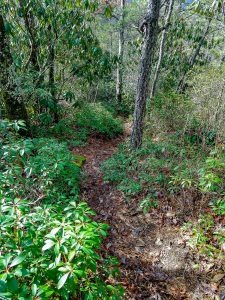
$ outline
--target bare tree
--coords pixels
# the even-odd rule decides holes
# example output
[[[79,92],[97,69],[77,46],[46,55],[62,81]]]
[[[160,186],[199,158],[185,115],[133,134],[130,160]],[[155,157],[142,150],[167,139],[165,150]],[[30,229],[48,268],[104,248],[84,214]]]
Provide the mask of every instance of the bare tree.
[[[117,64],[117,77],[116,92],[116,96],[118,103],[121,103],[122,101],[123,87],[123,66],[124,48],[124,26],[125,10],[126,0],[119,0],[122,2],[120,3],[121,9],[120,23],[119,36],[119,43],[118,58],[119,60]]]
[[[169,0],[169,5],[167,14],[163,31],[160,45],[159,56],[157,64],[154,78],[152,88],[150,97],[151,99],[154,97],[159,76],[160,72],[161,65],[164,54],[165,43],[166,41],[167,36],[167,32],[170,22],[171,17],[173,10],[174,4],[174,0]]]
[[[159,30],[158,24],[160,8],[160,0],[149,0],[149,2],[146,16],[140,28],[144,35],[144,42],[142,50],[142,54],[141,58],[139,75],[137,87],[137,92],[135,105],[133,126],[132,130],[131,141],[131,148],[135,149],[140,147],[142,143],[144,119],[146,107],[146,103],[148,92],[149,81],[149,77],[152,66],[152,60]]]

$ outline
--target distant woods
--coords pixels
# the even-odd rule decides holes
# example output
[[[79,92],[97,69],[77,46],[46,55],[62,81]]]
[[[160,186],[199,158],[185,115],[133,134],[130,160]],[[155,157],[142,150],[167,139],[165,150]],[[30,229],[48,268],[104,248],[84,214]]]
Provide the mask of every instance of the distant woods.
[[[220,29],[224,27],[224,13],[219,0],[213,3],[193,1],[187,1],[183,3],[177,0],[155,1],[132,1],[122,0],[106,2],[102,1],[55,1],[42,2],[35,0],[26,1],[22,0],[15,0],[13,6],[7,1],[1,1],[0,46],[0,60],[2,73],[0,79],[0,106],[2,117],[6,116],[12,120],[24,119],[28,129],[32,128],[32,124],[46,124],[50,126],[59,122],[66,117],[65,107],[75,108],[91,102],[100,102],[108,107],[112,108],[115,113],[125,117],[133,114],[133,126],[131,140],[131,148],[135,149],[141,147],[146,124],[152,123],[149,117],[153,118],[152,125],[157,117],[161,95],[170,95],[174,93],[189,97],[192,78],[204,67],[216,66],[223,67],[224,55],[223,51],[224,39]]]

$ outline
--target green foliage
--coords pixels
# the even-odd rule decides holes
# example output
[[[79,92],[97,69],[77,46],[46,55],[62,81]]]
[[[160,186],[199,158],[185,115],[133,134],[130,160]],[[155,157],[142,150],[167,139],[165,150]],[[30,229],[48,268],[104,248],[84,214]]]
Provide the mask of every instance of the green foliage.
[[[192,109],[193,111],[193,105],[190,100],[186,95],[177,93],[172,91],[168,92],[160,93],[155,97],[154,101],[150,102],[149,107],[149,111],[150,115],[149,118],[150,122],[149,126],[162,131],[167,131],[184,130],[187,125],[189,121],[189,116]]]
[[[10,141],[2,146],[0,166],[3,171],[0,176],[0,182],[4,189],[3,191],[5,195],[12,196],[17,188],[17,195],[23,197],[31,197],[34,195],[47,199],[52,202],[57,201],[59,195],[69,196],[78,194],[78,187],[80,172],[80,168],[73,161],[73,156],[67,148],[66,144],[58,143],[57,140],[44,138],[38,139],[22,139],[17,136],[11,136]]]
[[[18,98],[22,99],[29,111],[30,115],[40,115],[42,121],[50,123],[60,108],[58,104],[58,100],[72,100],[68,95],[78,94],[82,89],[82,85],[86,86],[86,93],[92,84],[111,76],[112,69],[116,62],[116,57],[103,50],[93,30],[96,17],[96,11],[101,11],[106,18],[110,17],[112,8],[108,3],[104,4],[97,0],[91,1],[82,0],[80,1],[61,1],[56,2],[51,0],[43,2],[33,0],[28,3],[15,0],[13,12],[10,5],[7,1],[1,1],[1,13],[3,16],[7,38],[10,43],[12,58],[13,59],[9,79],[14,87],[15,93]]]
[[[118,291],[112,287],[104,284],[103,277],[107,278],[111,273],[110,269],[101,267],[101,264],[106,264],[103,260],[96,252],[100,245],[102,237],[106,236],[106,232],[107,226],[92,221],[88,216],[93,214],[85,203],[69,202],[66,207],[54,206],[36,206],[32,208],[33,203],[19,198],[9,198],[5,199],[1,197],[0,211],[1,213],[1,234],[0,279],[1,285],[0,292],[0,296],[10,299],[17,299],[18,295],[21,299],[31,299],[35,297],[43,299],[69,299],[70,296],[77,297],[81,295],[85,295],[86,299],[117,299]],[[110,291],[114,289],[114,294]],[[112,259],[109,263],[113,263]]]
[[[225,259],[224,249],[225,241],[225,231],[223,226],[220,222],[220,216],[225,216],[225,186],[224,184],[225,180],[224,176],[225,172],[225,158],[223,146],[220,146],[210,153],[209,157],[205,161],[202,168],[198,172],[198,176],[194,186],[210,198],[210,205],[213,211],[200,217],[197,224],[187,224],[185,230],[189,230],[191,237],[189,241],[190,246],[205,254],[209,258],[218,261]]]
[[[185,225],[184,230],[191,232],[188,240],[188,244],[194,249],[198,251],[206,257],[206,259],[211,260],[215,262],[224,261],[225,257],[224,251],[225,235],[225,231],[222,225],[218,224],[218,221],[210,214],[205,214],[200,217],[197,224],[193,224],[189,223]],[[225,265],[221,266],[225,268]]]
[[[143,211],[144,214],[148,213],[151,208],[156,208],[158,207],[158,203],[157,202],[153,200],[148,197],[146,198],[145,198],[141,201],[140,206],[140,207]]]
[[[118,272],[115,267],[116,261],[112,258],[103,259],[97,251],[100,247],[101,241],[107,234],[107,225],[95,222],[89,217],[95,215],[88,207],[86,203],[79,202],[77,197],[80,168],[84,158],[72,155],[68,150],[65,144],[59,143],[55,140],[44,138],[31,140],[21,138],[14,130],[19,130],[20,122],[9,123],[5,121],[1,122],[0,139],[1,143],[0,162],[1,175],[0,180],[0,220],[1,224],[0,233],[0,297],[8,299],[67,299],[74,298],[95,299],[120,299],[123,293],[122,288],[104,283],[110,277],[114,277]]]
[[[113,138],[123,133],[123,123],[120,119],[115,117],[115,109],[110,105],[105,103],[103,104],[98,103],[86,104],[81,103],[75,108],[66,109],[65,111],[66,117],[58,122],[57,124],[53,124],[51,119],[49,122],[40,118],[40,114],[38,120],[34,120],[34,122],[39,124],[39,128],[37,125],[33,125],[32,128],[33,135],[39,138],[43,137],[48,138],[53,137],[58,140],[62,142],[66,142],[69,146],[74,147],[79,145],[84,146],[87,139],[90,134],[99,135],[108,138]],[[48,118],[51,117],[47,114],[43,114]]]
[[[224,148],[222,144],[219,148],[219,146],[212,151],[211,152],[209,156],[205,161],[205,165],[199,172],[200,175],[198,187],[204,192],[208,192],[219,197],[223,195],[224,193],[225,167],[225,157]]]
[[[142,148],[132,152],[126,144],[119,147],[118,151],[108,160],[104,163],[102,167],[104,174],[104,179],[117,183],[117,188],[122,191],[127,199],[131,199],[135,197],[141,202],[141,206],[145,212],[151,207],[157,206],[157,200],[169,194],[174,191],[170,184],[171,178],[177,171],[177,165],[181,169],[190,170],[190,160],[193,165],[193,169],[197,167],[195,164],[197,159],[194,149],[184,149],[178,144],[174,138],[170,137],[170,139],[163,141],[154,142],[146,138]],[[194,156],[196,159],[195,163],[192,160]]]
[[[225,136],[224,121],[225,110],[224,85],[224,80],[225,70],[223,64],[219,67],[213,66],[209,66],[202,68],[195,68],[192,73],[189,74],[189,78],[188,83],[190,87],[188,91],[189,96],[194,104],[195,108],[192,112],[193,117],[197,121],[195,125],[195,129],[197,127],[199,136],[207,145],[211,141],[216,140],[223,141]]]
[[[225,159],[223,147],[222,145],[217,147],[212,151],[211,151],[209,155],[206,159],[201,161],[202,162],[198,165],[199,169],[195,167],[195,173],[192,168],[183,169],[176,166],[176,173],[171,178],[171,184],[176,185],[176,186],[180,185],[184,188],[193,187],[197,189],[201,192],[210,194],[211,200],[217,199],[217,200],[224,196],[224,176],[225,162],[224,164]]]
[[[53,137],[62,142],[66,142],[69,146],[75,147],[79,145],[83,146],[87,140],[88,136],[88,130],[85,128],[75,128],[75,125],[73,121],[72,117],[68,116],[67,118],[61,120],[56,124],[48,124],[44,123],[39,120],[39,122],[38,120],[39,126],[36,125],[32,127],[32,131],[34,136],[39,138],[43,137],[47,137],[48,138]]]
[[[190,144],[195,144],[203,146],[203,147],[215,145],[217,134],[215,131],[211,131],[208,127],[203,124],[202,123],[200,119],[195,118],[194,114],[193,113],[192,119],[187,125],[183,134],[183,137],[186,141],[192,143]]]
[[[75,125],[79,127],[79,128],[83,128],[87,129],[90,133],[99,134],[109,138],[112,138],[117,136],[123,132],[123,128],[122,121],[119,119],[114,117],[112,113],[107,110],[104,106],[99,103],[92,103],[88,105],[85,105],[75,113],[74,118]]]

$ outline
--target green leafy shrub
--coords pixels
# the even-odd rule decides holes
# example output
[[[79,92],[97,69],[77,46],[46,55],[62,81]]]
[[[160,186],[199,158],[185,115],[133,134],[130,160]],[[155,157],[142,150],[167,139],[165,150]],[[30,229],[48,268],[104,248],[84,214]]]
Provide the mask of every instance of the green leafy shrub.
[[[42,122],[38,122],[39,126],[36,125],[32,127],[33,135],[38,138],[44,137],[48,138],[53,137],[62,142],[66,142],[70,146],[75,147],[79,145],[83,146],[87,140],[88,134],[88,130],[85,128],[79,128],[79,130],[75,127],[73,122],[71,118],[66,118],[61,120],[56,124],[52,124],[51,120],[50,123],[46,124]]]
[[[145,198],[141,201],[140,206],[140,207],[143,211],[144,214],[148,213],[151,208],[155,208],[158,207],[158,203],[150,198],[148,196],[147,198]]]
[[[189,96],[194,104],[195,108],[192,113],[197,121],[198,119],[199,128],[201,128],[202,138],[206,139],[209,138],[209,133],[214,134],[214,138],[218,141],[224,141],[225,135],[224,119],[225,109],[224,83],[223,78],[224,80],[225,70],[223,63],[219,67],[212,65],[199,68],[194,68],[192,72],[189,74],[189,78],[188,83],[190,87],[188,91]]]
[[[159,130],[170,131],[176,131],[177,129],[181,130],[185,128],[189,122],[190,113],[193,109],[193,105],[190,100],[187,96],[183,94],[179,94],[171,91],[172,92],[162,93],[158,94],[153,101],[150,102],[149,107],[150,115],[149,119],[151,122],[149,126]]]
[[[188,143],[200,145],[205,146],[214,146],[216,141],[217,134],[216,131],[211,130],[208,128],[197,119],[193,116],[189,123],[183,131],[183,132],[184,133],[180,132],[180,137],[182,133],[182,138]]]
[[[188,159],[187,157],[190,153],[173,142],[173,140],[154,142],[146,139],[143,147],[135,151],[131,151],[126,144],[120,146],[116,153],[101,166],[104,173],[104,179],[107,181],[116,182],[118,190],[122,191],[127,199],[138,197],[141,203],[141,207],[146,211],[148,208],[156,206],[157,200],[159,195],[167,195],[171,192],[169,183],[171,179],[170,176],[176,172],[175,168],[178,164],[181,168],[188,164]]]
[[[70,153],[65,144],[59,143],[53,139],[23,139],[13,131],[19,129],[20,123],[0,122],[0,141],[2,146],[0,154],[0,224],[0,298],[8,299],[120,299],[124,291],[118,286],[104,283],[117,274],[115,258],[102,258],[98,252],[102,240],[107,234],[107,225],[95,222],[90,217],[95,214],[88,208],[86,203],[81,202],[77,199],[80,167],[83,159]]]
[[[76,112],[74,117],[75,123],[79,128],[85,128],[91,133],[95,133],[103,135],[109,138],[113,138],[113,137],[117,136],[123,132],[123,128],[122,121],[119,119],[114,117],[112,113],[110,112],[103,106],[99,103],[92,103],[84,106]]]
[[[74,127],[73,120],[68,119],[65,119],[61,120],[56,124],[51,129],[50,133],[58,138],[58,139],[63,140],[69,141],[74,147],[80,145],[85,145],[86,140],[87,142],[88,133],[87,129],[83,128],[81,128],[78,130]]]
[[[109,159],[103,163],[102,168],[105,180],[113,182],[117,185],[117,189],[121,191],[127,200],[136,199],[145,213],[151,208],[160,205],[160,199],[170,197],[174,198],[175,196],[179,197],[184,194],[184,191],[190,189],[197,192],[197,188],[195,186],[195,182],[199,176],[198,171],[204,164],[204,160],[207,154],[202,148],[195,145],[189,144],[177,139],[177,135],[167,134],[167,136],[153,141],[146,137],[142,147],[135,151],[130,150],[127,144],[120,145],[118,151]]]
[[[225,155],[223,146],[218,147],[214,149],[216,150],[211,151],[211,152],[208,158],[206,159],[205,164],[203,168],[199,170],[199,182],[198,187],[204,192],[209,192],[217,196],[218,197],[222,196],[223,193],[224,195],[225,181]]]
[[[83,294],[88,299],[110,299],[113,289],[116,296],[119,292],[112,286],[104,284],[104,277],[107,278],[111,275],[110,267],[107,271],[100,265],[105,263],[96,251],[100,246],[102,236],[106,236],[106,232],[107,226],[92,221],[88,216],[93,214],[85,203],[80,203],[70,202],[64,209],[57,206],[40,206],[30,209],[33,204],[19,198],[11,199],[6,199],[2,198],[0,203],[1,239],[0,245],[1,249],[0,264],[0,296],[10,299],[17,299],[18,295],[23,299],[32,299],[36,297],[40,299],[69,299],[72,295],[75,299]],[[117,299],[115,295],[112,299]]]
[[[189,232],[190,237],[189,242],[190,246],[202,253],[209,259],[220,261],[225,259],[225,230],[220,218],[225,215],[225,158],[223,145],[222,145],[215,148],[210,154],[203,165],[198,171],[198,177],[195,183],[195,187],[204,195],[205,193],[210,200],[211,212],[201,216],[196,224],[188,223],[185,228],[186,232]]]
[[[42,138],[32,140],[28,139],[22,140],[23,139],[12,140],[2,146],[2,155],[0,163],[0,168],[5,171],[0,174],[0,183],[4,188],[5,195],[10,195],[16,192],[10,186],[17,187],[17,195],[27,197],[39,194],[39,197],[47,199],[52,202],[57,201],[58,197],[64,195],[64,196],[77,195],[80,173],[80,168],[74,160],[74,158],[67,148],[66,144],[60,143],[53,139]]]
[[[219,199],[224,196],[224,183],[225,179],[224,176],[225,162],[224,164],[225,158],[224,153],[223,146],[216,147],[204,160],[204,156],[202,154],[202,159],[200,163],[194,167],[186,166],[186,168],[182,168],[178,165],[175,169],[175,174],[171,176],[171,184],[175,186],[179,186],[179,185],[183,188],[193,187],[203,193],[210,195],[211,200]],[[203,152],[200,153],[203,154]]]
[[[189,237],[188,242],[189,246],[195,250],[199,251],[200,254],[204,255],[206,259],[216,261],[224,261],[225,259],[224,247],[225,239],[225,230],[222,225],[218,224],[218,223],[211,214],[203,214],[199,219],[197,223],[193,224],[189,223],[185,225],[184,230],[189,232]],[[225,263],[224,266],[225,268]]]

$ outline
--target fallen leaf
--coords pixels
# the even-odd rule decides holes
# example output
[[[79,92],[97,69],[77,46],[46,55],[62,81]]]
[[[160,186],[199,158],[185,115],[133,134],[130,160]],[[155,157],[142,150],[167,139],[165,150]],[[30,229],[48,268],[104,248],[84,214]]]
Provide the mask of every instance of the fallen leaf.
[[[225,275],[225,273],[220,273],[218,274],[217,274],[213,277],[212,282],[216,282],[215,283],[220,281],[221,280],[222,280]]]
[[[156,245],[161,246],[163,244],[160,238],[157,238],[156,242],[155,243]]]

